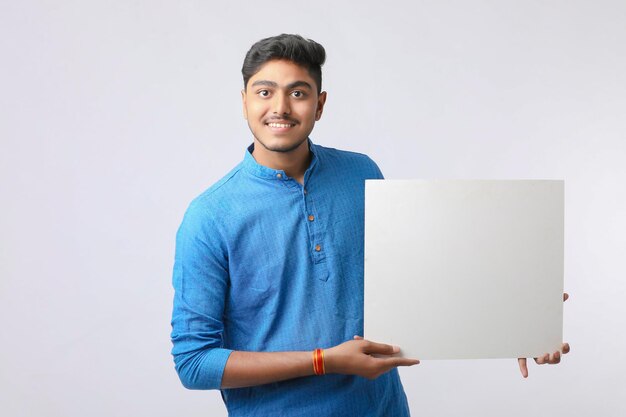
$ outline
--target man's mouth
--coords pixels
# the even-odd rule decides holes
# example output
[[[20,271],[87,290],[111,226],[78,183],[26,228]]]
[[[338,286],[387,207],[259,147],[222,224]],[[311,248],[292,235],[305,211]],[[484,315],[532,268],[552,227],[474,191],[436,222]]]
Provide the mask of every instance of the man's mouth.
[[[288,123],[290,122],[284,123],[274,122],[270,122],[265,124],[268,126],[274,128],[289,128],[295,126],[295,123]]]
[[[295,122],[288,120],[280,120],[278,121],[265,123],[265,125],[271,127],[275,129],[286,129],[290,127],[294,127],[296,124]]]

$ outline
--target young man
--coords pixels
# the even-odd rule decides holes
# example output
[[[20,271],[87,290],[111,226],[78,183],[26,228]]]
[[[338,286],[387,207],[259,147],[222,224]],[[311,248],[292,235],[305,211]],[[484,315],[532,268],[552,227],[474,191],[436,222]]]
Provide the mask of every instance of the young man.
[[[323,46],[296,35],[282,35],[258,41],[247,53],[242,70],[244,80],[243,111],[254,138],[241,163],[191,203],[178,232],[173,280],[175,291],[172,325],[173,356],[182,383],[190,389],[220,389],[230,416],[409,416],[408,406],[396,367],[415,365],[418,360],[393,357],[399,348],[363,339],[363,287],[364,180],[383,177],[375,163],[365,155],[313,145],[308,136],[322,114],[327,94],[321,90],[321,66],[326,58]],[[559,363],[560,352],[537,359],[537,363]],[[522,375],[527,376],[526,359],[519,359]]]
[[[220,389],[231,416],[409,416],[408,406],[396,367],[418,364],[417,360],[390,356],[399,348],[360,339],[363,332],[363,272],[364,180],[383,177],[375,163],[365,155],[327,148],[311,143],[309,135],[322,114],[327,94],[321,90],[321,66],[326,58],[323,46],[296,35],[282,35],[258,41],[246,55],[242,70],[244,79],[243,112],[254,138],[241,163],[191,203],[178,232],[173,280],[175,291],[172,332],[174,362],[182,383],[190,389]]]

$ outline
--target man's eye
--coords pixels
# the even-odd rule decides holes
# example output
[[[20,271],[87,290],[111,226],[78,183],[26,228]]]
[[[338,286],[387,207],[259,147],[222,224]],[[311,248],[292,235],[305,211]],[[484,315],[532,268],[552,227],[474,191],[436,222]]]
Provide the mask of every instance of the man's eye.
[[[300,98],[304,96],[304,93],[302,91],[296,90],[297,91],[293,91],[292,94],[295,98]]]
[[[268,97],[269,95],[269,91],[267,90],[260,90],[257,94],[262,97]]]

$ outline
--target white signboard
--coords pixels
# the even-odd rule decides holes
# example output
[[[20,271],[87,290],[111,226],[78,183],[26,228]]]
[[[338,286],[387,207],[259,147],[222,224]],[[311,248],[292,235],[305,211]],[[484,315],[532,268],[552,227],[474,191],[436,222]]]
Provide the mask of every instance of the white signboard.
[[[535,180],[367,180],[366,184],[365,211],[365,298],[364,335],[367,339],[401,346],[402,356],[420,359],[454,359],[535,357],[559,350],[562,342],[563,301],[564,185],[562,181]]]

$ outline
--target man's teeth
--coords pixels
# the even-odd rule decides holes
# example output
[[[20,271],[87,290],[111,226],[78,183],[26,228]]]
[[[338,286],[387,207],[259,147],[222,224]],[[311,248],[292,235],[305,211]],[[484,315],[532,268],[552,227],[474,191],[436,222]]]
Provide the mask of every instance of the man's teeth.
[[[294,124],[290,124],[274,123],[268,123],[268,126],[276,128],[286,128],[294,126],[292,125]]]

